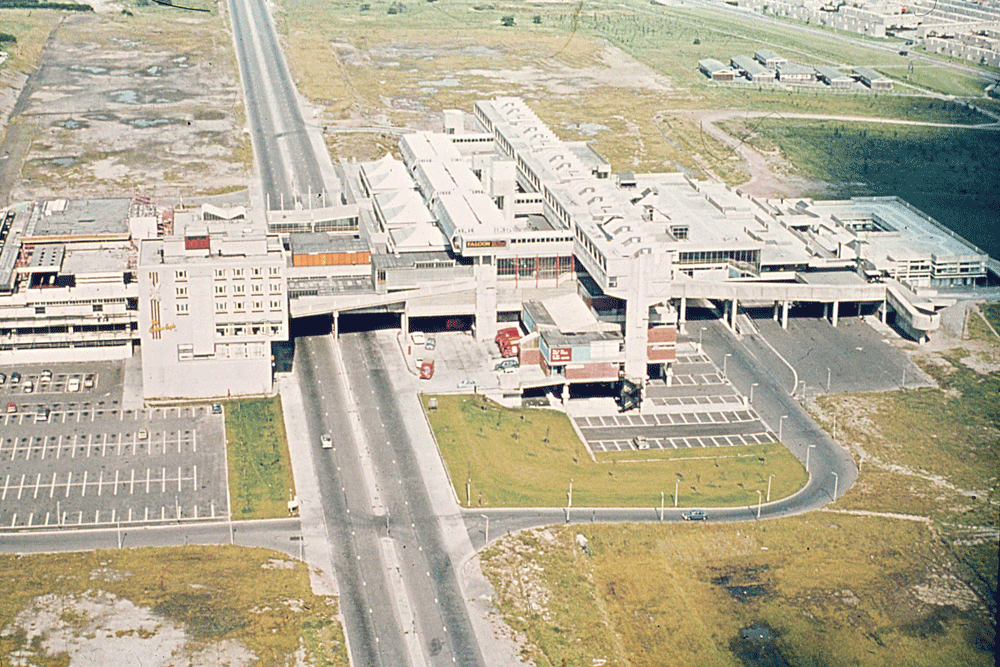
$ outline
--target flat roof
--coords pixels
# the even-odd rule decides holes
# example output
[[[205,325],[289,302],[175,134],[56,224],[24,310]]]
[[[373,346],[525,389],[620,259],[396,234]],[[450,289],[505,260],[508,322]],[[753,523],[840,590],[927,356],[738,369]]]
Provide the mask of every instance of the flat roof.
[[[353,235],[336,235],[319,232],[308,232],[296,233],[289,233],[289,245],[292,255],[341,253],[348,252],[367,252],[369,248],[367,241]]]
[[[49,238],[53,239],[120,238],[128,239],[130,232],[128,223],[131,199],[127,198],[105,198],[72,200],[63,199],[47,201],[40,206],[34,207],[24,233],[24,241]]]

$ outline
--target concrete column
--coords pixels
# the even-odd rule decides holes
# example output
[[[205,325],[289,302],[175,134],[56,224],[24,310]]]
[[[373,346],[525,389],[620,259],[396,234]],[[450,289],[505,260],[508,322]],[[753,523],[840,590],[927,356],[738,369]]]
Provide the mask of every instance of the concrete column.
[[[561,397],[563,404],[566,404],[570,398],[570,394],[569,383],[565,383],[563,386],[562,393]]]
[[[332,314],[332,330],[333,338],[336,339],[339,337],[339,312],[335,310]]]
[[[884,297],[881,312],[881,322],[884,326],[887,322],[887,302]]]
[[[488,343],[495,339],[497,328],[497,305],[498,301],[497,290],[496,257],[481,257],[474,266],[474,276],[476,280],[475,333],[477,341]]]
[[[779,320],[779,302],[775,301],[773,305],[773,320],[776,322],[780,321]]]
[[[788,301],[784,301],[782,304],[782,316],[781,325],[783,329],[787,329],[788,318],[789,306],[790,305]]]
[[[401,316],[401,329],[404,336],[406,336],[410,333],[409,330],[409,317],[404,303],[404,310]]]
[[[732,301],[731,320],[730,324],[730,328],[734,331],[736,330],[736,322],[738,310],[738,300],[735,296]]]
[[[824,319],[830,319],[830,303],[824,303]]]
[[[680,333],[686,333],[686,313],[687,297],[681,297],[680,304],[678,326]]]
[[[832,305],[832,316],[831,320],[833,328],[837,326],[839,310],[839,301],[834,301]]]

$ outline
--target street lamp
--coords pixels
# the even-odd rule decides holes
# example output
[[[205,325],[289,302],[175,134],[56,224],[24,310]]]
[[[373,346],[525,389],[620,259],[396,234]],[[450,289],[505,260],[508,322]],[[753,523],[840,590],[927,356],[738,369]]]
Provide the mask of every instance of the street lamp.
[[[807,449],[807,453],[805,465],[807,473],[809,473],[809,461],[810,457],[811,449],[816,447],[816,445],[810,444]]]
[[[763,495],[761,491],[759,490],[755,490],[758,494],[758,498],[757,517],[755,517],[759,520],[760,519],[762,500]]]
[[[675,480],[675,486],[674,503],[675,509],[678,505],[678,498],[679,482],[679,478],[678,478],[676,479]]]
[[[835,501],[837,497],[839,481],[839,477],[838,473],[834,472],[830,472],[835,478],[835,484],[834,489],[833,500]]]
[[[699,332],[699,353],[703,353],[703,346],[702,342],[703,338],[703,332],[708,328],[705,326],[701,326]]]
[[[753,403],[754,389],[757,386],[759,386],[759,383],[752,383],[750,389],[749,401],[751,404]]]
[[[766,498],[767,501],[770,502],[770,495],[771,489],[772,479],[775,475],[774,474],[770,474],[768,478],[768,482]]]
[[[727,369],[727,364],[728,358],[732,356],[732,354],[727,352],[724,356],[723,373],[723,377],[728,380]]]
[[[572,496],[573,478],[571,478],[570,481],[568,495],[568,503],[567,507],[570,508],[572,507]]]
[[[488,545],[489,539],[489,515],[479,515],[486,520],[485,529],[485,544]]]
[[[830,367],[826,370],[828,371],[827,376],[827,393],[830,393],[831,385],[831,379],[832,375]]]
[[[783,420],[789,416],[787,415],[783,415],[779,417],[779,429],[778,436],[779,442],[783,442],[783,436],[782,438],[783,428]]]

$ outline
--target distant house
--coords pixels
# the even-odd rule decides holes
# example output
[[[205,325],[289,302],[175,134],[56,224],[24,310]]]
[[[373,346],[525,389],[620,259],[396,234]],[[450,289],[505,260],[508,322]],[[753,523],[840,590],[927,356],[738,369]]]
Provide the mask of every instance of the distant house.
[[[713,59],[705,59],[699,61],[698,65],[700,71],[713,81],[726,82],[733,82],[736,73],[732,68],[717,60]]]
[[[790,83],[807,83],[816,81],[816,73],[813,67],[791,62],[786,62],[777,66],[777,78],[783,82]]]
[[[891,80],[873,69],[866,67],[857,67],[852,70],[853,75],[859,79],[863,83],[870,88],[874,90],[893,90],[893,84]]]
[[[760,49],[755,51],[754,58],[757,61],[762,65],[773,70],[782,65],[788,64],[787,60],[772,50],[768,49]]]
[[[731,58],[731,65],[750,81],[761,82],[773,82],[775,79],[775,72],[761,65],[755,60],[747,56],[742,55]]]
[[[842,72],[836,68],[827,66],[816,66],[815,69],[818,79],[833,88],[850,88],[854,82],[854,77],[848,74]]]

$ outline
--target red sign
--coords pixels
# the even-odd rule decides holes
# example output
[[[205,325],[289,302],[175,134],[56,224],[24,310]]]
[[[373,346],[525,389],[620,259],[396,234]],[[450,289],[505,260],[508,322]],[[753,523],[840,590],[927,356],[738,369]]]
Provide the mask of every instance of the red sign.
[[[563,363],[572,361],[572,348],[552,348],[550,351],[550,357],[551,363]]]

